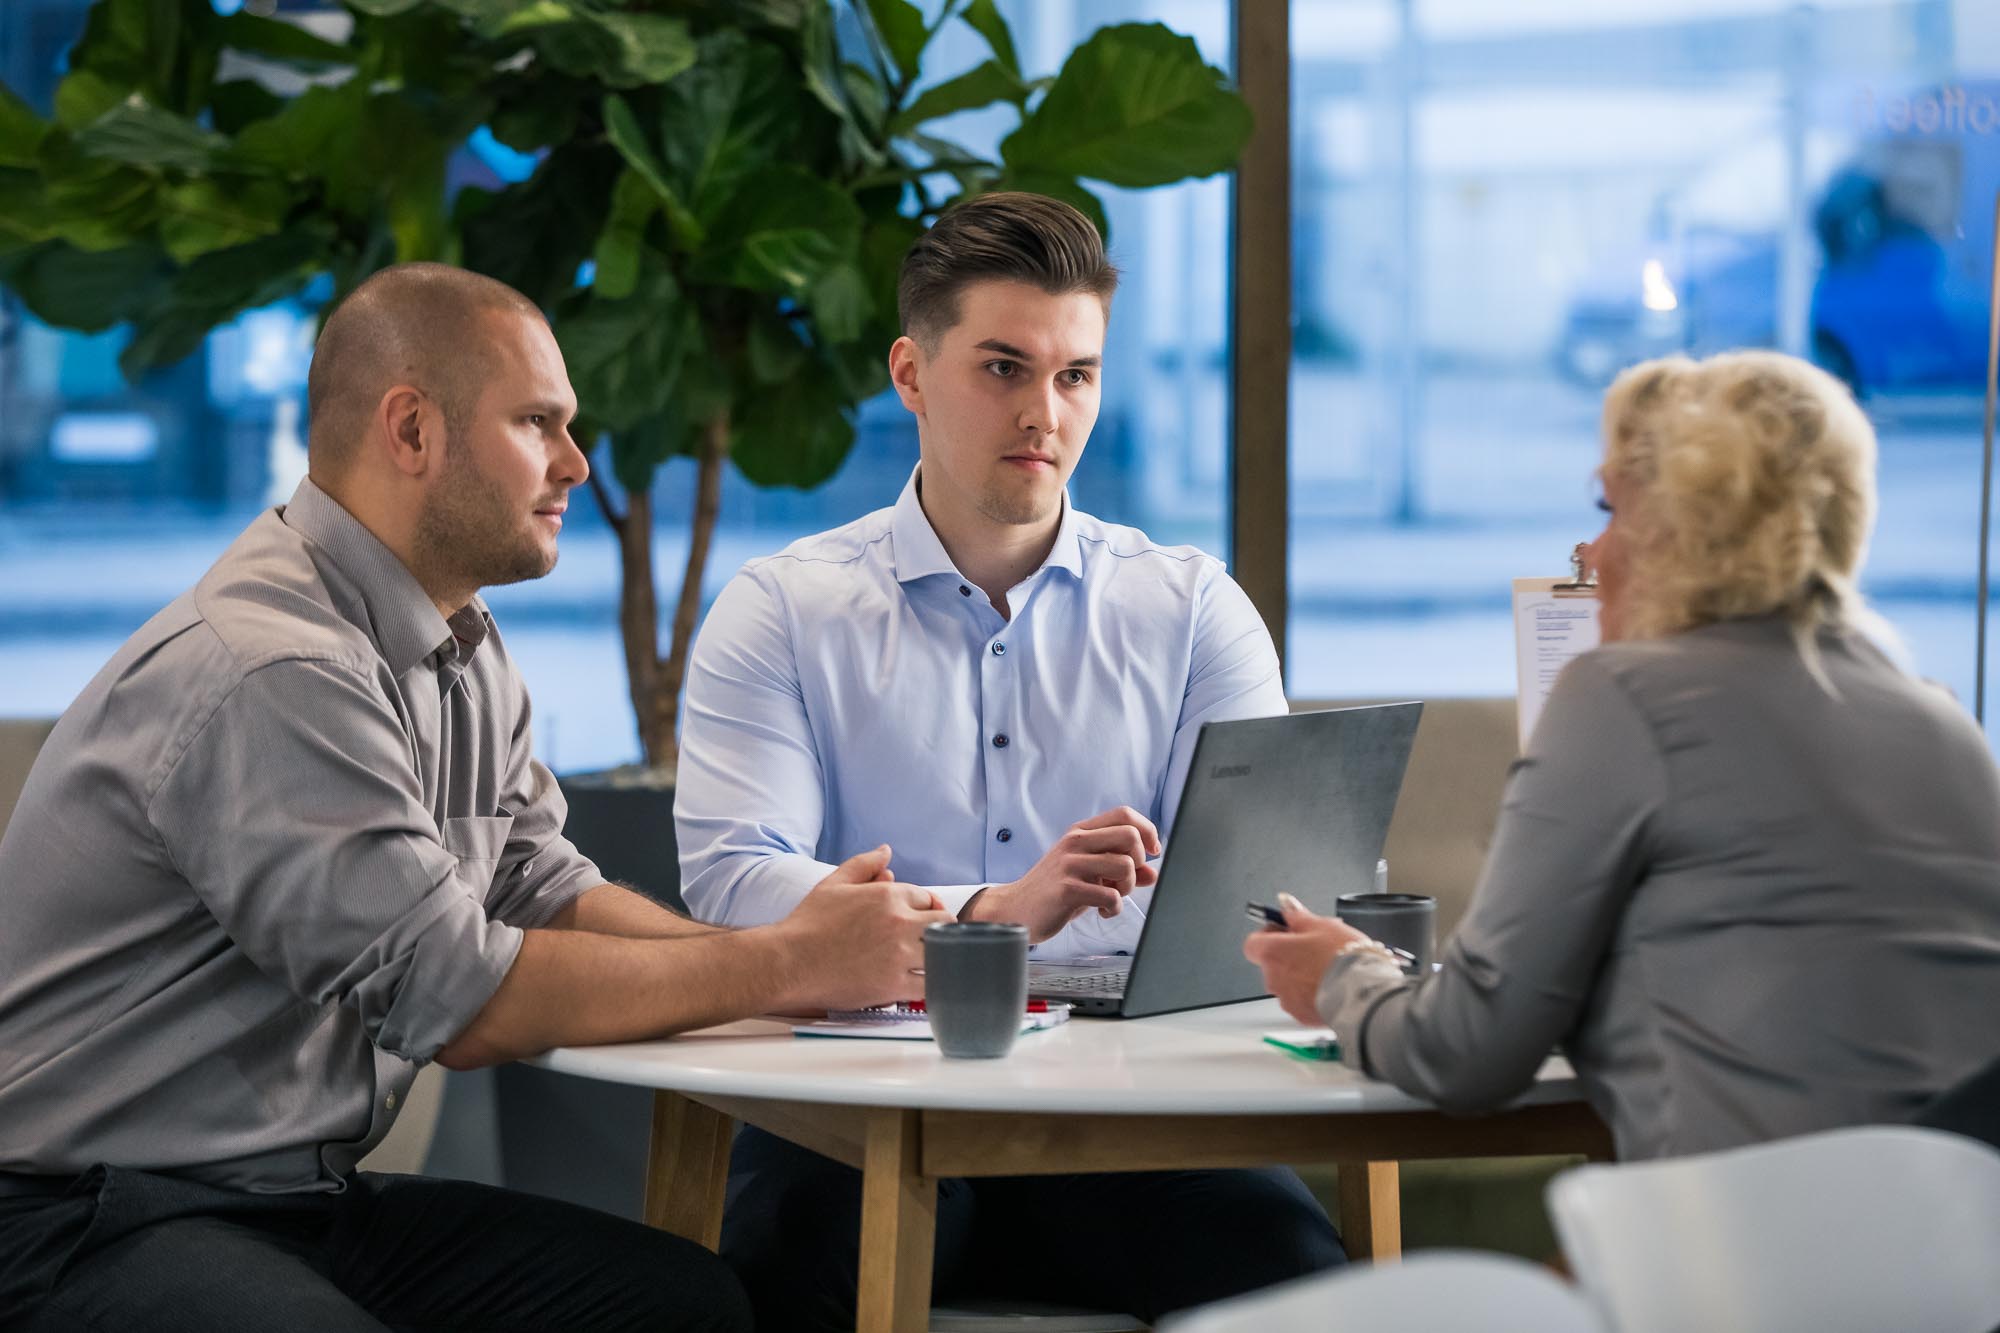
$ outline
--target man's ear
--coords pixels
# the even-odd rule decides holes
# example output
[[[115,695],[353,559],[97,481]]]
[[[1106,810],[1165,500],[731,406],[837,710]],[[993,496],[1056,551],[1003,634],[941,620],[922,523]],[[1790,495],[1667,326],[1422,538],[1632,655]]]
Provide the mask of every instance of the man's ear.
[[[926,359],[920,345],[910,337],[905,335],[898,338],[889,351],[888,361],[892,382],[898,396],[905,408],[920,418],[924,415],[924,408],[921,381]]]
[[[371,433],[375,446],[385,451],[398,471],[410,477],[420,477],[439,466],[444,440],[443,416],[437,405],[420,389],[407,385],[397,385],[388,390],[378,404]]]

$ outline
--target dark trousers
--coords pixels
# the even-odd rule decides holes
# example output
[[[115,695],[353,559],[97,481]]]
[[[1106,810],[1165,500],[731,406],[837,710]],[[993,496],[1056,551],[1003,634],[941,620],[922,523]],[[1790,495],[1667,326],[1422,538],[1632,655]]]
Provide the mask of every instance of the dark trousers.
[[[1324,1211],[1292,1171],[1277,1168],[940,1180],[933,1271],[933,1300],[994,1299],[1057,1303],[1127,1313],[1151,1322],[1166,1313],[1339,1265],[1346,1257]],[[749,1291],[760,1329],[797,1333],[854,1328],[861,1188],[858,1171],[747,1126],[735,1141],[721,1249]]]
[[[0,1197],[0,1325],[40,1333],[209,1330],[305,1330],[340,1333],[393,1329],[628,1330],[748,1333],[750,1309],[735,1278],[717,1257],[689,1241],[587,1208],[477,1184],[412,1176],[357,1174],[341,1195],[254,1196],[132,1171],[98,1168],[57,1198]]]

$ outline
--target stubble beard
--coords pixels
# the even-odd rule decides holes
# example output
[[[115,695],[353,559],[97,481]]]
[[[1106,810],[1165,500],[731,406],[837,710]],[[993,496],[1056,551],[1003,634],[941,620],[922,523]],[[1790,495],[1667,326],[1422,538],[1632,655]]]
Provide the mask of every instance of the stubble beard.
[[[424,567],[449,582],[483,588],[537,579],[552,571],[556,557],[522,531],[520,517],[488,477],[463,453],[453,458],[419,518],[413,545]]]

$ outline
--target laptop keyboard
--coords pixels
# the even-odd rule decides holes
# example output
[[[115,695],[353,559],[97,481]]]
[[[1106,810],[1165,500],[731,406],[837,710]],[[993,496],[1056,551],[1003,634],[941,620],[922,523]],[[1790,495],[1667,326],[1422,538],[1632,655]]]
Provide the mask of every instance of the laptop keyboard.
[[[1126,969],[1114,969],[1105,971],[1070,974],[1045,974],[1034,979],[1030,988],[1037,994],[1121,995],[1130,971]]]

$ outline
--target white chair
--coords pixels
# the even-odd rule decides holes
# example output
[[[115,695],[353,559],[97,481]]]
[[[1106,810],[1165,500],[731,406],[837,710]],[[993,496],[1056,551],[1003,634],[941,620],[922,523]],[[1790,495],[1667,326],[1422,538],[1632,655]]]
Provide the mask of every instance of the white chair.
[[[1703,1328],[1752,1333],[1984,1333],[2000,1325],[2000,1152],[1956,1135],[1905,1126],[1842,1130],[1687,1158],[1629,1165],[1580,1167],[1554,1179],[1547,1195],[1558,1234],[1579,1283],[1617,1333],[1682,1333]]]
[[[1395,1264],[1364,1265],[1299,1280],[1171,1317],[1160,1324],[1160,1333],[1602,1333],[1603,1326],[1583,1298],[1546,1270],[1510,1256],[1464,1251],[1423,1251]]]
[[[967,1302],[959,1306],[933,1308],[930,1318],[931,1333],[1144,1333],[1148,1326],[1131,1316],[1087,1311],[1065,1307],[1039,1305],[1027,1302]]]

